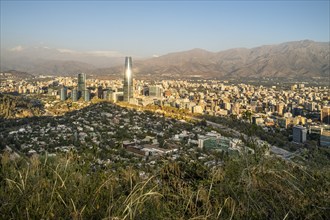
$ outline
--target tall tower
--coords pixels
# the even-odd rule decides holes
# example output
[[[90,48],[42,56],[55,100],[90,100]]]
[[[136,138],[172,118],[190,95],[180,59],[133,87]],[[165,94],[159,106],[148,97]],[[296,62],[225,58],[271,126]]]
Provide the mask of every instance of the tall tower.
[[[78,91],[84,91],[86,88],[86,74],[84,73],[79,73],[78,76]]]
[[[132,64],[132,58],[130,57],[126,57],[125,60],[124,81],[124,83],[123,90],[124,100],[125,102],[129,102],[130,99],[133,98],[133,81]]]
[[[65,101],[67,98],[67,87],[63,86],[60,90],[60,97],[61,101]]]
[[[76,98],[80,99],[82,96],[84,99],[84,95],[86,88],[86,74],[84,73],[80,73],[79,72],[78,77],[77,91],[78,97]]]
[[[75,102],[78,100],[78,92],[76,88],[73,89],[71,95],[72,93],[71,97],[72,95],[72,101]]]

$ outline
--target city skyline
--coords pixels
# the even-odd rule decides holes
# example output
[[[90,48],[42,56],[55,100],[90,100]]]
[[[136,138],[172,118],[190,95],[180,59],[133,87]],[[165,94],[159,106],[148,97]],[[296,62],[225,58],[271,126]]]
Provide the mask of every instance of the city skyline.
[[[82,1],[65,2],[1,1],[1,48],[16,49],[35,46],[43,46],[65,50],[102,52],[103,51],[114,54],[148,57],[155,55],[163,55],[169,52],[188,50],[194,48],[201,48],[211,51],[220,51],[232,48],[242,47],[251,48],[255,46],[307,39],[324,42],[329,42],[329,1],[290,1],[286,2],[276,1],[266,2],[258,1],[236,2],[220,1],[211,1],[203,2],[197,1],[161,2],[139,1],[122,2],[112,1],[108,2],[100,1],[96,2]]]
[[[327,219],[329,209],[330,160],[330,0],[193,0],[129,1],[109,0],[0,0],[0,165],[1,186],[0,195],[2,219],[197,219],[306,219]]]

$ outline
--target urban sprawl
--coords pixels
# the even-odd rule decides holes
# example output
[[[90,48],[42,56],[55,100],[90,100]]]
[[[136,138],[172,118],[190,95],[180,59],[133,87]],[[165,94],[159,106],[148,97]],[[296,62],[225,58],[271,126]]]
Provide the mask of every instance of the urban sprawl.
[[[206,148],[229,153],[241,153],[242,139],[246,138],[230,127],[212,125],[212,121],[206,121],[213,129],[209,130],[202,126],[203,122],[200,116],[214,116],[239,120],[261,127],[266,133],[273,133],[277,131],[291,131],[290,142],[298,146],[306,143],[310,136],[317,136],[318,145],[330,147],[330,126],[329,87],[311,87],[306,84],[292,84],[290,88],[284,89],[280,84],[267,87],[244,84],[233,84],[228,81],[212,80],[166,80],[150,81],[133,79],[132,64],[132,58],[125,58],[124,80],[108,80],[94,79],[81,72],[75,77],[63,77],[39,76],[31,80],[17,80],[12,78],[10,73],[1,73],[0,93],[16,93],[23,94],[29,97],[38,97],[45,106],[45,116],[64,116],[57,119],[56,127],[50,124],[34,126],[27,125],[15,131],[8,131],[8,136],[13,136],[22,141],[28,133],[30,139],[21,144],[21,149],[25,149],[27,153],[39,153],[43,151],[51,151],[47,146],[53,144],[57,150],[65,151],[77,148],[77,142],[80,146],[90,142],[94,146],[106,146],[110,144],[121,145],[122,149],[141,156],[169,155],[173,158],[179,157],[180,153],[177,142],[187,144],[201,149]],[[258,144],[268,145],[272,152],[285,157],[291,156],[289,152],[257,139]],[[79,109],[82,111],[74,115],[69,112]],[[193,126],[188,122],[192,120],[198,121]],[[220,131],[225,131],[231,135],[222,135]],[[142,110],[153,110],[153,115]],[[93,108],[89,108],[90,104],[98,103]],[[55,138],[48,140],[53,134]],[[248,148],[251,153],[255,150]],[[177,120],[174,124],[173,116]]]

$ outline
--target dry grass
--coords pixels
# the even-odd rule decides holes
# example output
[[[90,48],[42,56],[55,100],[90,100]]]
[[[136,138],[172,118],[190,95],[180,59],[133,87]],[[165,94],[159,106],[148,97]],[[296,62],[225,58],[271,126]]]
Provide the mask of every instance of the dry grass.
[[[10,160],[8,154],[3,154],[1,158],[0,199],[1,204],[0,211],[0,219],[56,219],[61,218],[84,219],[249,219],[326,219],[330,210],[329,181],[330,169],[307,169],[273,158],[256,161],[250,157],[226,161],[225,166],[220,168],[210,169],[200,164],[193,164],[187,161],[177,162],[167,162],[159,168],[150,174],[149,178],[141,178],[135,169],[129,167],[112,172],[111,167],[93,172],[89,165],[79,163],[80,158],[72,153],[55,158],[44,158],[32,157],[28,159]]]

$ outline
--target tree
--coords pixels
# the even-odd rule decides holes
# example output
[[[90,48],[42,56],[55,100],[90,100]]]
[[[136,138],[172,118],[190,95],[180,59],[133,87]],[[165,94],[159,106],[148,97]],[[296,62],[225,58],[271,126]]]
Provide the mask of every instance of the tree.
[[[247,110],[242,113],[242,117],[244,120],[248,120],[251,124],[252,120],[252,112],[249,110]]]

